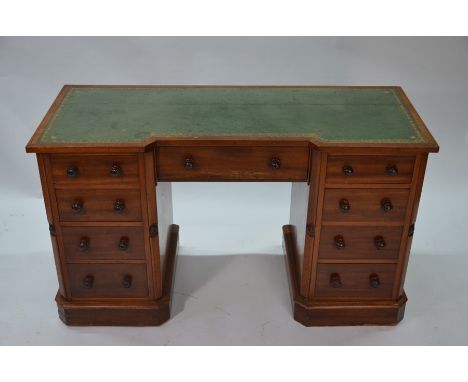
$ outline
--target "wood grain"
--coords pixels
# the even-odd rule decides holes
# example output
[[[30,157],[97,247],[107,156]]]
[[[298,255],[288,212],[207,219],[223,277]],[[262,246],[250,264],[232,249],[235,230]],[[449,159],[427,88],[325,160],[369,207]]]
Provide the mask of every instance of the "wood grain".
[[[157,166],[158,180],[166,181],[223,180],[273,180],[278,181],[307,180],[307,176],[309,152],[308,147],[301,148],[295,147],[247,147],[224,146],[220,147],[162,147],[158,148]],[[280,160],[280,166],[277,170],[272,167],[271,163],[275,158]],[[193,162],[193,167],[189,168],[184,166],[186,158],[190,158]]]
[[[57,189],[56,191],[58,210],[59,208],[60,221],[119,221],[123,222],[130,221],[142,221],[142,216],[140,194],[140,189],[126,189],[122,190],[118,189],[112,189],[106,190],[102,189],[96,190],[74,189]],[[122,212],[115,212],[114,205],[117,200],[123,200],[126,206]],[[83,205],[83,210],[79,212],[72,211],[72,205],[75,200],[81,201]]]
[[[139,174],[138,161],[136,155],[51,155],[52,176],[56,187],[87,188],[93,187],[102,188],[139,188]],[[111,176],[110,172],[112,165],[117,165],[121,170],[121,176]],[[67,176],[67,170],[70,166],[74,166],[79,173],[74,177]]]
[[[130,264],[68,264],[71,293],[72,297],[82,297],[102,298],[117,297],[121,298],[126,297],[147,297],[149,292],[147,283],[146,264]],[[90,289],[83,286],[83,280],[87,275],[91,275],[94,279],[93,285]],[[131,288],[125,288],[122,285],[125,275],[130,275],[132,278]]]
[[[342,190],[338,189],[329,189],[325,191],[323,221],[346,222],[356,222],[365,221],[378,223],[381,222],[400,222],[403,224],[407,207],[409,194],[409,190],[403,189],[346,189]],[[381,203],[384,198],[389,199],[393,205],[393,210],[386,212],[382,208]],[[350,210],[344,213],[340,208],[340,201],[343,199],[349,200]]]
[[[395,272],[396,268],[396,264],[319,264],[317,270],[317,283],[315,291],[315,297],[338,297],[343,298],[356,297],[365,299],[368,298],[391,298]],[[337,273],[341,279],[342,286],[336,289],[330,285],[330,278],[333,273]],[[374,273],[377,274],[380,280],[380,286],[376,288],[372,288],[369,283],[369,276]]]
[[[144,237],[142,227],[89,227],[85,226],[83,227],[62,227],[62,239],[64,247],[64,254],[67,261],[82,260],[90,260],[111,259],[115,260],[136,259],[145,259]],[[80,250],[79,243],[82,238],[87,238],[90,246],[85,250]],[[124,249],[120,248],[119,244],[122,238],[125,238],[128,243],[128,248]]]
[[[415,156],[376,156],[368,155],[356,156],[352,155],[346,156],[340,156],[332,155],[328,157],[327,176],[327,183],[331,184],[336,183],[371,183],[375,184],[396,183],[411,183],[413,171]],[[390,175],[387,171],[387,167],[391,165],[396,166],[398,173],[394,175]],[[343,172],[343,168],[348,165],[352,170],[352,174],[346,175]]]

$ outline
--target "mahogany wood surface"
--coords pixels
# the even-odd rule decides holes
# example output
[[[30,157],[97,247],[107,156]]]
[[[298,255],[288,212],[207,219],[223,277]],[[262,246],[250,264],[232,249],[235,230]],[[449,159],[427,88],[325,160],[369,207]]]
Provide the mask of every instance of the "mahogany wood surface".
[[[394,278],[396,268],[395,264],[319,264],[317,270],[317,283],[315,291],[315,297],[356,297],[364,299],[371,298],[391,298]],[[381,284],[377,287],[371,287],[369,278],[373,274],[377,275]],[[332,285],[330,279],[333,274],[338,274],[342,284],[338,287]]]
[[[354,155],[340,156],[332,155],[328,157],[327,176],[327,183],[374,183],[378,184],[383,183],[410,183],[412,179],[414,160],[414,156],[352,156]]]
[[[83,188],[97,187],[116,188],[139,188],[139,175],[138,160],[137,155],[51,155],[52,174],[56,187]],[[67,174],[67,170],[76,168],[76,175],[71,174]],[[111,170],[117,170],[112,173]]]
[[[399,255],[400,243],[402,232],[402,227],[391,227],[385,226],[381,227],[374,225],[369,227],[341,226],[323,226],[319,248],[319,260],[334,259],[338,260],[361,259],[386,259],[397,260]],[[342,237],[345,244],[341,247],[337,245],[337,237]],[[380,241],[375,238],[382,239]]]
[[[325,191],[324,204],[324,212],[323,217],[324,221],[337,222],[373,222],[377,223],[382,222],[399,222],[403,223],[405,217],[409,194],[409,191],[405,189],[383,189],[330,189]],[[387,199],[391,202],[392,208],[386,212],[382,207],[382,200]],[[342,200],[348,201],[349,206],[349,210],[345,211],[340,206]]]
[[[118,297],[122,298],[127,297],[147,297],[149,292],[145,264],[91,264],[69,264],[68,266],[72,297],[90,297],[97,298]],[[93,278],[92,285],[87,287],[83,282],[88,275]],[[131,286],[126,288],[123,284],[126,276],[131,277]]]
[[[140,195],[140,189],[134,189],[129,190],[119,189],[110,189],[106,190],[102,189],[95,190],[85,189],[56,189],[57,199],[57,203],[61,221],[119,221],[123,222],[130,221],[142,221],[142,213]],[[73,205],[76,200],[83,207],[78,211],[73,209]],[[123,202],[122,210],[116,210],[116,202]]]
[[[158,180],[168,180],[172,181],[183,180],[234,180],[238,181],[247,180],[273,180],[278,181],[307,180],[307,176],[309,153],[308,147],[299,148],[295,147],[247,147],[223,146],[221,147],[159,147],[157,156]]]
[[[80,260],[90,260],[88,261],[107,259],[115,260],[119,261],[127,259],[145,259],[144,235],[142,227],[83,227],[62,227],[62,237],[64,248],[64,254],[68,262]]]
[[[173,224],[171,181],[292,181],[290,224],[282,228],[294,318],[306,326],[339,325],[394,325],[403,318],[407,298],[403,289],[428,153],[438,151],[438,146],[400,87],[393,87],[421,133],[424,143],[376,142],[372,144],[339,140],[334,142],[308,137],[218,137],[182,137],[155,136],[138,142],[41,144],[39,139],[71,88],[65,85],[27,146],[27,152],[36,152],[59,285],[56,299],[60,317],[67,325],[159,325],[169,319],[172,286],[174,279],[179,227]]]

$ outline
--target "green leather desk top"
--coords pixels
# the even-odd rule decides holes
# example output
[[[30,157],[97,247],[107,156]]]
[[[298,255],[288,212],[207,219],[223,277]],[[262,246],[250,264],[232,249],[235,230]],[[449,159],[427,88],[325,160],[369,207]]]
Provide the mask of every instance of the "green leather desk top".
[[[37,140],[37,145],[85,143],[136,143],[159,137],[193,138],[214,137],[242,137],[303,138],[332,143],[376,143],[427,144],[425,136],[398,94],[398,88],[386,87],[346,88],[203,87],[93,87],[70,86],[66,94]]]

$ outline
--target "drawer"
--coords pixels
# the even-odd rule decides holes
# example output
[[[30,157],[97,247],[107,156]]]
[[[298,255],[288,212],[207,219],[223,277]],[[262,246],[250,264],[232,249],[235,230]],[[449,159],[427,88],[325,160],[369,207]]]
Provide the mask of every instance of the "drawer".
[[[292,180],[303,181],[307,180],[308,172],[309,150],[307,146],[285,147],[223,147],[159,147],[158,152],[157,169],[158,179],[163,180],[274,180]]]
[[[142,221],[140,191],[135,189],[129,189],[119,190],[115,189],[103,190],[85,190],[63,189],[57,189],[56,194],[60,220],[63,221]]]
[[[377,155],[371,156],[367,155],[358,155],[356,156],[329,156],[327,163],[327,177],[326,182],[329,183],[411,183],[415,158],[415,156],[381,156]]]
[[[333,226],[323,226],[320,234],[319,255],[319,259],[398,259],[402,232],[402,227],[377,227],[379,226],[365,227]]]
[[[58,186],[64,186],[69,185],[78,186],[83,185],[90,186],[94,185],[101,186],[135,187],[139,187],[139,172],[138,159],[136,155],[115,155],[111,156],[101,155],[51,155],[51,165],[53,181]]]
[[[324,222],[399,222],[403,223],[405,217],[408,201],[409,193],[409,189],[326,189],[324,199],[323,216],[322,218]]]
[[[144,235],[142,227],[62,227],[62,240],[64,249],[64,253],[67,261],[80,260],[111,259],[117,260],[128,259],[145,259]]]
[[[149,293],[147,281],[146,264],[68,264],[70,288],[72,297],[90,297],[95,298],[118,297],[147,297]]]
[[[317,275],[315,297],[346,297],[379,298],[391,298],[396,268],[396,264],[319,264],[317,270]]]

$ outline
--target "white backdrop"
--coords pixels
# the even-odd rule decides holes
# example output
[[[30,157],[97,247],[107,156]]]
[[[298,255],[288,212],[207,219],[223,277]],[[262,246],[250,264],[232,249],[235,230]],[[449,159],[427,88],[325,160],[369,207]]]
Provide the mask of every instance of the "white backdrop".
[[[50,256],[51,249],[35,157],[24,152],[24,147],[63,84],[193,84],[356,85],[401,85],[404,89],[441,147],[440,154],[430,155],[413,244],[413,255],[446,254],[468,255],[465,242],[468,229],[468,38],[334,38],[0,38],[0,255],[24,254]],[[281,226],[289,220],[290,183],[175,183],[173,189],[175,222],[181,226],[181,254],[198,254],[281,253]]]

